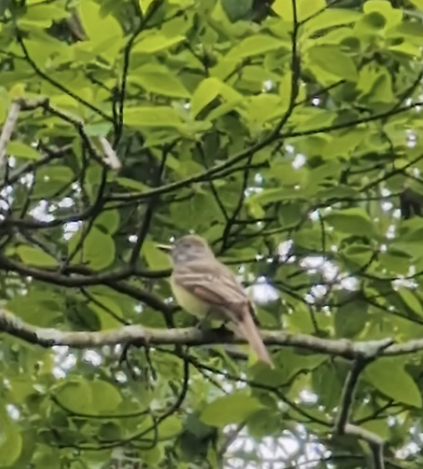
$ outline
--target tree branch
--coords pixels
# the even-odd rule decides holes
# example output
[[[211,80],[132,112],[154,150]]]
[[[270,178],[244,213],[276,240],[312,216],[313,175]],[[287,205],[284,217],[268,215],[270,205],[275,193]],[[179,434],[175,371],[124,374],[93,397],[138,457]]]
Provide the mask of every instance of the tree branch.
[[[4,309],[0,309],[0,331],[1,331],[30,343],[37,344],[44,347],[61,346],[67,346],[80,349],[110,345],[133,343],[147,343],[151,345],[161,345],[178,344],[191,346],[213,344],[246,344],[245,339],[235,334],[212,330],[200,330],[196,327],[188,328],[160,329],[145,328],[138,325],[133,325],[111,330],[94,332],[88,331],[74,332],[62,331],[55,329],[35,327],[22,321],[18,317]],[[313,351],[341,357],[351,360],[366,357],[375,350],[385,349],[379,353],[381,357],[411,353],[423,349],[423,339],[411,341],[403,344],[391,345],[384,349],[387,343],[391,343],[391,339],[363,342],[353,342],[343,339],[337,340],[323,339],[303,334],[293,334],[288,332],[263,330],[261,334],[266,345],[292,346]]]

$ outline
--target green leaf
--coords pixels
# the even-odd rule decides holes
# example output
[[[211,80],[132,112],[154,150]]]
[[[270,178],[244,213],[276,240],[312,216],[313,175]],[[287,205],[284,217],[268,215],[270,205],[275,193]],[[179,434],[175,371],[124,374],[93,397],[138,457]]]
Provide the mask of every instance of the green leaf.
[[[336,118],[337,117],[337,113],[330,111],[314,108],[311,112],[307,113],[303,120],[295,127],[295,130],[299,132],[303,131],[314,130],[331,125]]]
[[[33,247],[24,245],[21,245],[17,247],[16,251],[18,255],[24,263],[31,265],[38,266],[50,267],[58,265],[58,261],[54,257],[38,248]]]
[[[337,77],[353,82],[357,81],[358,77],[357,69],[353,60],[353,59],[346,54],[340,51],[338,47],[328,45],[312,46],[308,51],[308,53],[310,62],[316,65],[325,71]]]
[[[388,269],[389,272],[391,272],[402,275],[406,275],[409,269],[410,265],[410,256],[405,253],[401,251],[396,250],[391,247],[387,251],[379,254],[379,261],[382,267]]]
[[[238,65],[239,61],[238,59],[234,59],[228,58],[230,59],[223,59],[218,62],[215,66],[210,69],[210,76],[218,79],[222,81],[226,80],[236,69]]]
[[[180,418],[176,416],[171,416],[161,423],[159,427],[160,440],[169,440],[175,437],[180,434],[183,428],[182,422]]]
[[[39,290],[31,289],[26,296],[15,296],[7,302],[6,306],[10,311],[18,316],[22,320],[35,326],[44,327],[53,327],[58,319],[63,315],[63,310],[64,306],[61,300],[61,298],[51,292],[47,295],[47,290]]]
[[[342,395],[342,379],[340,376],[339,370],[335,364],[328,359],[312,371],[312,382],[313,390],[319,397],[319,404],[324,406],[328,409],[332,409],[337,406]],[[327,386],[329,382],[331,386]]]
[[[391,76],[387,70],[381,70],[375,77],[374,83],[372,88],[367,98],[369,102],[380,103],[392,103],[395,99],[393,89]]]
[[[46,198],[53,197],[62,191],[66,185],[66,184],[71,182],[74,176],[72,170],[69,168],[62,168],[68,170],[67,173],[70,179],[66,180],[55,179],[56,174],[51,174],[54,172],[49,168],[42,168],[36,172],[36,180],[32,196],[40,198]],[[64,172],[62,175],[65,176]]]
[[[142,249],[142,254],[145,258],[148,266],[151,270],[158,270],[167,269],[171,268],[171,264],[170,260],[169,255],[157,248],[156,244],[148,239],[144,241]]]
[[[305,228],[295,233],[293,233],[292,238],[295,247],[301,247],[313,251],[320,251],[322,244],[322,234],[320,228],[316,226],[313,228]]]
[[[43,19],[60,20],[69,16],[69,13],[65,9],[51,4],[49,5],[43,5],[39,4],[37,5],[33,5],[28,8],[25,16],[26,19],[34,20],[37,19]]]
[[[101,214],[95,219],[94,224],[95,225],[100,227],[109,234],[113,234],[117,231],[119,227],[120,219],[119,211],[115,209],[116,210],[103,210]]]
[[[363,6],[363,10],[366,15],[376,14],[380,14],[384,17],[385,21],[385,29],[390,28],[401,22],[403,15],[402,11],[398,8],[393,8],[390,2],[386,2],[385,0],[367,0]]]
[[[68,253],[73,254],[75,249],[79,248],[73,262],[80,263],[78,262],[88,263],[90,267],[97,270],[101,270],[109,266],[113,262],[115,255],[115,244],[113,238],[109,235],[104,233],[94,226],[93,226],[85,237],[85,231],[82,229],[75,233],[71,238],[68,244]],[[81,236],[84,236],[82,246],[80,242]]]
[[[390,429],[388,422],[388,419],[384,420],[380,419],[378,420],[372,420],[365,422],[362,424],[360,426],[373,433],[377,435],[381,438],[387,441],[389,440],[391,432]]]
[[[148,186],[140,182],[133,179],[122,177],[120,177],[116,179],[116,183],[123,187],[128,189],[132,189],[140,193],[145,191],[148,190]]]
[[[363,330],[369,318],[368,309],[368,304],[364,301],[356,301],[352,302],[347,302],[338,308],[335,313],[334,325],[335,325],[336,336],[340,338],[354,338]]]
[[[231,22],[234,22],[243,19],[247,19],[252,10],[253,0],[220,0],[223,8]]]
[[[366,137],[367,133],[364,128],[354,128],[338,135],[333,137],[328,143],[324,150],[324,158],[330,158],[344,156],[349,156],[353,151],[362,141]]]
[[[100,321],[101,330],[108,330],[116,328],[121,327],[124,322],[124,315],[122,309],[118,303],[112,299],[106,296],[93,294],[92,297],[92,301],[89,302],[90,309],[94,311]]]
[[[2,418],[2,424],[0,428],[0,467],[8,467],[12,466],[14,462],[18,459],[22,451],[22,437],[19,431],[19,426],[5,422]]]
[[[263,124],[267,121],[274,118],[280,114],[283,110],[281,107],[281,101],[278,95],[272,94],[260,94],[252,97],[245,103],[246,109],[248,113],[247,118],[253,125],[258,124]]]
[[[273,409],[264,408],[266,409],[261,409],[249,416],[247,420],[247,425],[249,433],[253,438],[261,439],[269,436],[270,435],[276,435],[280,434],[282,423],[280,418]]]
[[[112,412],[116,410],[116,409],[122,401],[122,397],[119,391],[116,387],[109,383],[103,380],[95,380],[90,383],[92,398],[92,404],[94,412],[99,414]]]
[[[145,15],[149,8],[156,0],[138,0],[141,10],[143,13]]]
[[[229,52],[225,58],[226,60],[235,59],[242,59],[250,57],[268,52],[279,49],[286,46],[284,42],[271,36],[257,34],[257,35],[246,38],[233,48]]]
[[[129,76],[128,81],[139,84],[148,92],[164,96],[179,98],[189,98],[190,94],[177,77],[170,73],[166,67],[154,64],[147,64],[137,69]]]
[[[348,208],[350,209],[335,210],[325,215],[324,219],[337,230],[343,233],[363,236],[361,235],[371,236],[375,232],[374,226],[369,216],[365,210],[360,208]]]
[[[138,42],[135,45],[132,49],[132,52],[138,52],[147,54],[162,51],[171,47],[185,40],[187,38],[183,35],[179,35],[172,37],[167,37],[160,33],[153,33],[143,38]]]
[[[404,242],[410,243],[417,242],[421,241],[423,234],[423,219],[419,218],[413,218],[402,222],[399,228],[399,239]]]
[[[124,120],[125,124],[132,127],[178,127],[183,123],[175,109],[165,106],[149,107],[145,107],[139,107],[127,108],[125,109]]]
[[[191,101],[191,113],[194,118],[210,103],[219,95],[221,87],[221,81],[214,77],[210,77],[201,81],[192,96]]]
[[[107,422],[103,424],[102,424],[99,429],[97,435],[100,440],[110,440],[108,441],[122,439],[123,435],[122,434],[122,430],[123,430],[121,426],[114,422]]]
[[[270,189],[267,189],[261,192],[251,195],[247,200],[247,205],[252,206],[258,204],[263,206],[276,201],[302,199],[301,194],[302,195],[300,191],[294,191],[289,188],[274,188]]]
[[[227,396],[219,398],[207,405],[204,409],[201,415],[201,421],[208,425],[218,427],[223,427],[229,424],[238,424],[246,420],[251,415],[262,407],[258,400],[251,396],[240,391]]]
[[[284,72],[279,85],[279,95],[281,99],[280,111],[280,115],[287,111],[291,102],[292,84],[292,71],[288,71]],[[296,98],[296,102],[303,101],[306,96],[306,88],[300,85],[298,94]]]
[[[422,397],[419,389],[412,377],[404,370],[404,364],[396,359],[383,358],[367,366],[364,372],[365,379],[374,386],[379,391],[388,397],[393,399],[398,402],[421,408],[422,406]]]
[[[10,141],[7,145],[7,150],[6,150],[8,154],[19,158],[23,158],[33,160],[38,160],[41,156],[39,152],[34,148],[22,142],[18,141]]]
[[[157,467],[159,462],[163,460],[163,451],[161,446],[158,445],[148,450],[144,450],[140,451],[140,456],[142,461],[149,467]]]
[[[280,181],[280,182],[289,186],[294,186],[298,184],[302,184],[306,183],[309,174],[308,169],[304,167],[298,168],[294,167],[291,161],[283,160],[278,160],[274,159],[274,160],[270,162],[270,167],[268,170],[264,168],[263,173],[266,177],[273,178]]]
[[[99,137],[101,136],[106,137],[110,131],[112,127],[112,125],[108,123],[99,123],[97,124],[88,124],[84,126],[84,130],[88,136],[93,137]]]
[[[308,307],[300,303],[296,305],[294,313],[287,316],[286,321],[290,331],[307,334],[312,334],[315,330],[315,326],[313,322],[313,317]]]
[[[361,269],[362,268],[369,263],[374,255],[374,251],[371,246],[359,243],[350,244],[346,249],[342,250],[342,257],[347,266],[353,270]]]
[[[412,290],[409,289],[404,287],[401,287],[397,290],[399,295],[406,305],[414,312],[420,316],[423,317],[423,307],[420,301],[417,297]]]
[[[403,37],[407,39],[414,44],[417,45],[419,44],[423,35],[423,25],[419,22],[403,22],[393,28],[391,28],[387,34],[389,36],[393,36],[394,38],[398,36]]]
[[[62,406],[77,414],[80,413],[92,413],[91,407],[93,403],[93,398],[90,383],[82,378],[70,378],[59,384],[53,391],[53,395]]]

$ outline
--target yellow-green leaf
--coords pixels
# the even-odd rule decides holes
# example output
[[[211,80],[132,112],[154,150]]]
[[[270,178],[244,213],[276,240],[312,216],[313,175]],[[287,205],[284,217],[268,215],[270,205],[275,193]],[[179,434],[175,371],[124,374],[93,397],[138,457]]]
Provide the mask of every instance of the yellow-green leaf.
[[[279,93],[281,100],[281,106],[280,113],[285,112],[288,108],[291,100],[292,84],[292,71],[290,70],[284,73],[280,82],[279,87]],[[296,98],[296,102],[305,100],[306,94],[306,88],[299,83],[298,94]]]
[[[33,247],[24,245],[21,245],[17,247],[16,251],[18,255],[24,263],[29,264],[36,266],[57,266],[58,264],[57,260],[49,254],[45,252],[38,248]]]
[[[166,67],[154,64],[148,64],[135,70],[129,77],[129,81],[134,82],[142,86],[146,91],[160,95],[178,98],[189,98],[190,94],[186,88],[182,84],[177,77],[170,73]]]
[[[124,120],[125,124],[132,127],[177,127],[183,123],[175,109],[165,106],[149,107],[145,107],[137,107],[125,109]]]
[[[27,159],[36,160],[40,158],[40,153],[34,148],[22,142],[18,141],[10,141],[7,145],[7,152],[8,154],[19,158],[23,158]]]
[[[305,25],[305,29],[308,35],[324,29],[331,28],[335,26],[339,26],[348,24],[352,24],[359,20],[363,15],[362,13],[351,9],[334,8],[330,8],[323,11],[323,12],[309,20]]]
[[[326,158],[332,158],[336,157],[349,155],[361,142],[365,137],[367,133],[364,128],[355,128],[347,131],[342,134],[334,136],[328,143],[324,150],[323,157]]]
[[[79,3],[79,16],[84,29],[90,39],[96,42],[100,42],[114,36],[121,36],[122,32],[121,28],[117,20],[113,16],[109,15],[107,17],[103,17],[101,13],[101,9],[99,4],[91,0],[84,0]]]
[[[132,52],[153,53],[164,50],[177,44],[181,42],[186,39],[185,36],[179,35],[172,37],[167,37],[160,33],[155,33],[141,39],[132,49]]]
[[[295,0],[296,11],[297,21],[303,21],[309,18],[314,17],[315,14],[321,11],[323,12],[326,7],[326,0]],[[272,8],[275,13],[286,21],[293,22],[294,19],[293,0],[275,0],[272,5]]]
[[[102,52],[106,52],[108,53],[103,55],[109,60],[115,58],[119,51],[121,46],[122,29],[118,21],[111,14],[104,16],[98,3],[91,0],[84,0],[79,3],[79,14],[82,25],[89,39],[96,45],[102,45]]]
[[[423,0],[409,0],[410,2],[411,3],[419,10],[423,11]]]
[[[213,77],[209,77],[200,82],[193,95],[191,99],[191,112],[193,117],[195,117],[211,102],[219,95],[221,88],[221,83],[218,79]]]
[[[9,423],[3,421],[0,430],[0,467],[8,467],[12,466],[14,462],[18,459],[22,451],[22,437],[18,427],[16,425]]]
[[[241,59],[252,56],[261,54],[282,48],[285,44],[284,42],[271,36],[260,34],[248,37],[243,40],[237,45],[229,51],[225,59]]]
[[[358,77],[357,69],[352,58],[346,54],[340,51],[338,47],[327,45],[312,46],[308,51],[309,60],[323,70],[348,81],[357,81]]]

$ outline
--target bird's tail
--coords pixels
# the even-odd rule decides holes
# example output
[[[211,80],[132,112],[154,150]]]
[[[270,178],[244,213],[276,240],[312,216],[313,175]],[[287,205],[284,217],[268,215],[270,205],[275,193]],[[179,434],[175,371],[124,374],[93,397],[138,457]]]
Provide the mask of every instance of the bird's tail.
[[[274,368],[274,366],[268,351],[266,347],[263,342],[262,338],[258,329],[255,323],[252,315],[247,311],[243,316],[242,320],[237,323],[237,328],[242,336],[247,340],[257,357],[259,361],[265,363],[272,368]]]

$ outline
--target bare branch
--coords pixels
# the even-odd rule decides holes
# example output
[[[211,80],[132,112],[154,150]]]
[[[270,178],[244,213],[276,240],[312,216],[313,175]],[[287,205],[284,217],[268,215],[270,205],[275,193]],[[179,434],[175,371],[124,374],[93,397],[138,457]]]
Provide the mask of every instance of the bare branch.
[[[45,347],[60,346],[68,346],[81,349],[100,346],[133,343],[147,343],[151,345],[162,345],[177,344],[193,346],[212,344],[245,344],[245,340],[236,334],[224,333],[220,330],[200,330],[196,327],[189,328],[157,329],[144,328],[137,325],[126,326],[118,329],[96,332],[66,332],[55,329],[39,328],[25,323],[8,311],[0,309],[0,330],[25,341]],[[363,351],[386,346],[387,340],[354,343],[346,340],[329,340],[302,334],[294,334],[283,331],[263,331],[261,333],[266,345],[293,346],[341,357],[348,359],[355,359],[363,357]],[[418,350],[423,350],[423,340],[415,340],[413,348],[409,348],[407,344],[388,346],[379,356],[388,356],[414,352]]]
[[[354,401],[354,396],[356,387],[358,383],[360,374],[364,369],[367,363],[363,360],[358,359],[354,363],[349,373],[345,382],[342,394],[341,405],[336,419],[335,426],[335,432],[339,434],[343,434],[350,418],[351,408]]]
[[[367,442],[371,449],[373,457],[373,465],[374,469],[384,469],[385,467],[383,456],[383,449],[385,441],[377,435],[361,427],[355,426],[356,425],[347,424],[345,427],[345,434],[351,435],[363,440]]]
[[[104,162],[112,169],[116,171],[120,170],[122,166],[122,165],[115,152],[112,146],[106,138],[100,136],[99,141],[102,147],[104,154]]]
[[[0,137],[0,169],[3,168],[5,160],[6,154],[6,147],[10,140],[14,130],[16,126],[17,121],[21,108],[20,102],[16,99],[12,104],[10,108],[4,125]]]

